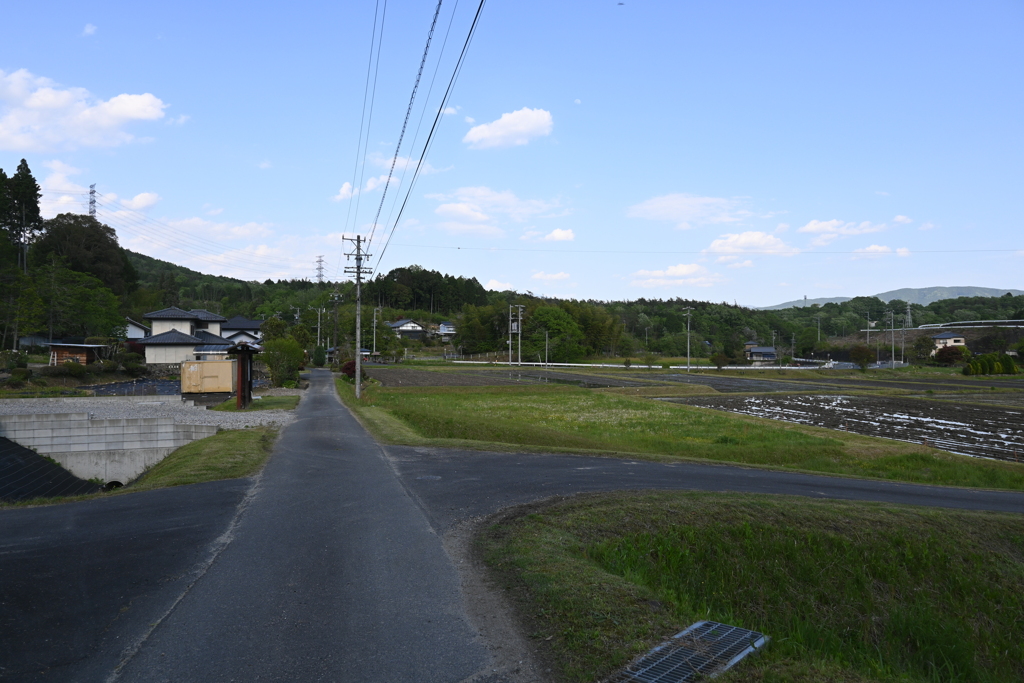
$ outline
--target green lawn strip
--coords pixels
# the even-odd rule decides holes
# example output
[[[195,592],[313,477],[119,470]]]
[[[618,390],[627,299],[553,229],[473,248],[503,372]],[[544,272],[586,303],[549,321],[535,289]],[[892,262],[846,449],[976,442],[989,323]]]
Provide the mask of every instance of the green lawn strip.
[[[275,429],[263,427],[220,431],[216,435],[195,441],[179,448],[148,470],[144,475],[122,490],[128,492],[250,476],[259,470],[270,455],[277,433]]]
[[[299,401],[300,396],[295,395],[293,396],[266,396],[258,400],[253,400],[246,409],[240,411],[236,406],[236,398],[231,398],[213,407],[212,410],[231,412],[246,412],[262,410],[294,410]]]
[[[339,394],[378,439],[404,445],[429,445],[483,449],[518,450],[626,455],[654,460],[697,459],[781,469],[932,484],[1024,490],[1024,465],[955,455],[924,446],[630,396],[563,386],[365,388],[362,403],[356,404],[351,385],[339,381]]]
[[[684,627],[704,618],[762,631],[773,639],[769,647],[722,681],[1024,681],[1024,520],[1016,515],[833,501],[814,501],[795,497],[694,492],[633,493],[585,495],[521,508],[500,517],[478,535],[477,546],[499,585],[509,590],[527,634],[538,641],[542,656],[556,663],[562,681],[599,680]]]
[[[0,399],[39,398],[80,397],[85,397],[90,395],[88,391],[71,388],[55,387],[40,387],[38,388],[26,387],[22,389],[4,389],[0,388]]]

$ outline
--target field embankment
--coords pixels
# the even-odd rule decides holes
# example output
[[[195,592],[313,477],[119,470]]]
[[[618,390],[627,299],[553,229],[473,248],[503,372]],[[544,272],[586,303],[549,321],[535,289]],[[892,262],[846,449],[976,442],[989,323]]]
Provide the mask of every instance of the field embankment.
[[[705,618],[761,631],[773,639],[766,650],[720,680],[749,681],[1024,681],[1024,528],[1020,516],[741,494],[656,492],[589,495],[512,510],[483,531],[478,550],[517,606],[523,627],[565,681],[596,681],[691,623]]]

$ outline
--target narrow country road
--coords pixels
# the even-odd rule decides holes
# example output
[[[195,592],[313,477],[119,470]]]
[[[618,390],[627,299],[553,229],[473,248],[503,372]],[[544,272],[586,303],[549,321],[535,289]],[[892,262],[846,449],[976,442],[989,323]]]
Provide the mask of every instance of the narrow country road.
[[[328,371],[313,371],[312,384],[261,476],[52,506],[0,510],[0,681],[289,681],[498,683],[512,679],[492,668],[498,643],[485,641],[468,617],[459,575],[440,537],[467,519],[540,498],[588,491],[652,488],[763,492],[1024,513],[1024,493],[950,489],[699,464],[663,464],[582,456],[487,453],[443,449],[379,446],[338,402]]]

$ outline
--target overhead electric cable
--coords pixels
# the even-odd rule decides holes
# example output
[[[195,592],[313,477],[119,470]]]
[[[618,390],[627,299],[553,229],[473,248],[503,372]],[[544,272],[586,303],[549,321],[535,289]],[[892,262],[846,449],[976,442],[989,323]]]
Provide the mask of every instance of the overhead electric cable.
[[[451,95],[455,83],[460,72],[484,7],[486,0],[480,0],[479,4],[445,93],[443,97],[425,143],[400,209],[383,248],[378,256],[374,269],[376,271],[392,238],[410,197],[440,121]]]
[[[413,138],[409,148],[413,152],[403,165],[402,174],[399,179],[399,184],[404,186],[405,180],[416,146],[424,118],[426,114],[437,77],[440,69],[447,44],[458,8],[459,0],[455,0],[435,66],[424,102]],[[390,224],[391,220],[399,201],[400,195],[395,194],[388,216],[384,223],[386,225]],[[367,250],[371,248],[372,244],[368,243]]]
[[[742,256],[747,255],[758,255],[793,256],[818,254],[829,255],[857,255],[865,257],[892,256],[901,255],[895,250],[888,252],[868,252],[855,250],[845,251],[800,250],[785,252],[774,250],[755,250],[745,249],[740,251],[724,250],[690,250],[686,251],[668,250],[623,250],[549,249],[491,247],[474,247],[404,244],[395,244],[404,247],[474,251],[503,251],[507,252],[605,254],[672,254],[689,255],[702,254]],[[911,250],[910,254],[985,253],[1019,253],[1020,249],[951,249],[947,250]]]
[[[394,170],[412,111],[433,36],[442,5],[443,0],[438,0],[430,27],[410,98],[395,152],[391,160],[388,176],[383,188],[381,200],[376,213],[367,242],[372,243],[377,224],[386,199],[387,192],[393,176]]]
[[[350,219],[358,221],[358,213],[360,201],[360,192],[365,174],[365,150],[368,145],[372,118],[383,33],[386,16],[387,0],[384,0],[384,7],[381,16],[379,37],[377,31],[377,18],[381,0],[377,0],[375,7],[374,23],[372,32],[360,125],[350,191],[355,199],[355,218],[352,217],[353,202],[349,202],[343,234],[347,233],[350,223]],[[340,274],[344,247],[339,255],[339,263],[335,278]],[[373,87],[370,91],[370,78],[371,68],[373,72]],[[376,42],[376,61],[374,57],[374,46]],[[369,101],[369,114],[367,117],[367,101]],[[366,123],[364,139],[364,119]],[[356,177],[358,172],[359,178],[357,183]]]

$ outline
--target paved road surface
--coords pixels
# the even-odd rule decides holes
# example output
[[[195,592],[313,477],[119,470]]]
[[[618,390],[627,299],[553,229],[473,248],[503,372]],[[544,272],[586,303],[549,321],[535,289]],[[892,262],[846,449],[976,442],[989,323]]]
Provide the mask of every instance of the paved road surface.
[[[327,372],[319,372],[261,477],[127,495],[59,506],[0,511],[0,679],[15,681],[225,681],[496,682],[506,679],[490,673],[489,650],[467,619],[455,572],[438,536],[460,520],[549,495],[621,488],[670,488],[768,492],[1024,512],[1024,495],[901,485],[706,465],[667,465],[589,457],[484,453],[378,446],[336,401]]]

